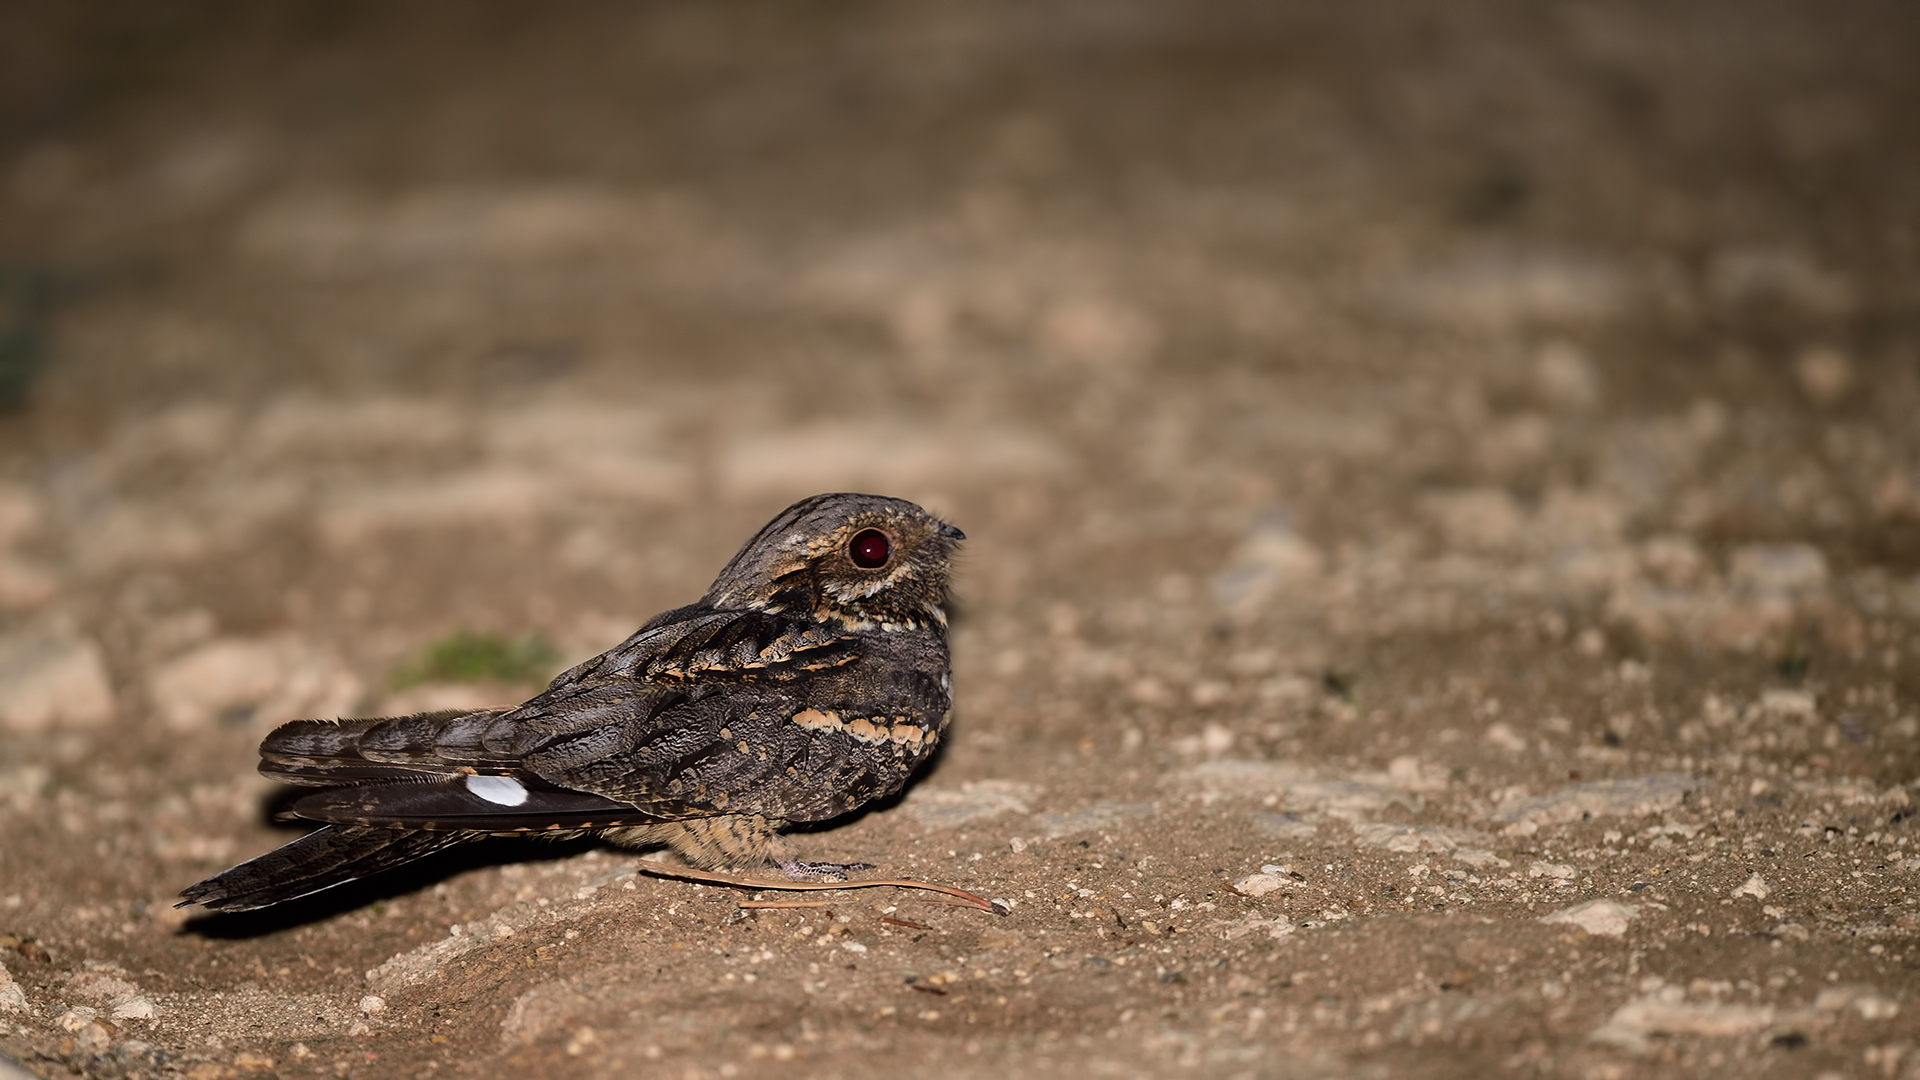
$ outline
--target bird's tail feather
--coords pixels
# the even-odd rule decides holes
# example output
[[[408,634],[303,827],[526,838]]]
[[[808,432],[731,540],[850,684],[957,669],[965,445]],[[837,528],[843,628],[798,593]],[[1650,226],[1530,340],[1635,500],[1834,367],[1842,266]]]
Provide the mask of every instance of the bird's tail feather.
[[[486,748],[487,731],[497,718],[514,707],[505,706],[478,710],[448,710],[395,717],[331,720],[299,720],[282,725],[267,736],[261,744],[261,773],[271,779],[303,786],[330,786],[470,773],[476,765],[498,764],[503,754]]]
[[[183,905],[197,903],[212,911],[234,912],[261,908],[362,878],[478,837],[472,833],[449,831],[422,831],[330,825],[182,890]]]

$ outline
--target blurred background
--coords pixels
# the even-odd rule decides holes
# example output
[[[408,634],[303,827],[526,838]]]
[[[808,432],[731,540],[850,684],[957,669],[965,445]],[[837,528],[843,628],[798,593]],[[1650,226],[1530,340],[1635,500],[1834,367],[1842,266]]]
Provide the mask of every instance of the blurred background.
[[[1660,772],[1744,808],[1858,831],[1846,807],[1914,777],[1920,722],[1920,9],[1904,2],[1167,2],[248,2],[38,3],[0,2],[0,816],[9,816],[0,881],[43,883],[2,899],[22,925],[170,970],[196,939],[127,936],[175,888],[285,837],[261,828],[256,739],[282,720],[511,700],[701,590],[744,538],[789,501],[821,490],[866,489],[917,499],[967,530],[955,625],[959,718],[937,782],[1032,782],[982,813],[1114,798],[1129,807],[1216,757],[1415,786],[1366,810],[1481,823],[1502,800],[1587,777]],[[1219,830],[1276,846],[1314,836],[1312,804]],[[347,1001],[378,957],[364,927],[330,938]],[[1832,919],[1895,920],[1879,893]]]
[[[1288,671],[1316,677],[1379,645],[1405,670],[1454,671],[1492,626],[1639,662],[1677,641],[1696,669],[1803,680],[1820,649],[1910,682],[1903,635],[1920,608],[1920,322],[1915,221],[1920,212],[1920,19],[1901,4],[1099,3],[8,4],[0,44],[0,607],[0,718],[15,736],[134,730],[211,738],[210,772],[244,767],[253,734],[291,716],[447,704],[518,691],[698,592],[743,536],[790,499],[824,489],[874,489],[921,500],[974,535],[961,583],[960,655],[981,737],[1096,747],[1121,736],[1082,711],[1110,700],[1134,735],[1195,739],[1207,706],[1262,701],[1209,727],[1282,753],[1305,745],[1264,715]],[[1806,747],[1883,762],[1878,731],[1902,717],[1893,687],[1837,741],[1810,727]],[[1571,733],[1618,740],[1621,722],[1594,710]]]
[[[1260,523],[1308,562],[1418,526],[1471,549],[1514,557],[1550,519],[1600,518],[1583,552],[1665,535],[1677,565],[1713,567],[1743,542],[1813,543],[1821,571],[1879,569],[1896,586],[1920,570],[1916,441],[1919,20],[1900,4],[1177,4],[1097,3],[200,4],[8,4],[0,70],[0,443],[9,482],[1,598],[17,622],[55,608],[95,642],[115,699],[141,700],[151,666],[202,638],[299,630],[367,682],[438,630],[543,631],[577,651],[698,590],[740,537],[790,498],[826,488],[876,488],[927,501],[980,535],[967,589],[1013,612],[1083,593],[1146,596],[1171,573],[1202,587]]]

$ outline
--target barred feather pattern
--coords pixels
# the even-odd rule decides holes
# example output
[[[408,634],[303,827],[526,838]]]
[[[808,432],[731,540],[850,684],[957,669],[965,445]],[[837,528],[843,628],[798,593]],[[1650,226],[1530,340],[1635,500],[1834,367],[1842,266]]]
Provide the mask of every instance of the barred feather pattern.
[[[393,868],[478,837],[460,832],[430,832],[329,825],[184,890],[182,906],[197,903],[212,911],[233,912],[253,910],[311,894]]]
[[[945,611],[951,556],[962,534],[909,502],[871,495],[837,494],[804,499],[778,516],[734,557],[699,602],[658,615],[619,645],[559,675],[546,690],[518,706],[365,719],[293,721],[261,743],[261,772],[271,779],[320,790],[294,801],[292,814],[327,827],[189,889],[182,895],[216,910],[245,910],[352,880],[482,835],[594,833],[631,847],[666,843],[703,868],[746,867],[776,863],[795,873],[818,868],[796,862],[777,832],[788,823],[830,820],[901,789],[944,735],[952,703]]]

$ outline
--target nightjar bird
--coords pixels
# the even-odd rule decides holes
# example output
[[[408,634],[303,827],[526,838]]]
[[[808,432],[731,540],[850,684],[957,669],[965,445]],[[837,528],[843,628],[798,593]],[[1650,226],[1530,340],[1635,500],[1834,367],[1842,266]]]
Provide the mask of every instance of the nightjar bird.
[[[274,780],[321,789],[292,802],[290,814],[324,827],[184,890],[185,901],[223,912],[259,908],[354,880],[470,840],[496,835],[599,836],[622,846],[668,845],[698,868],[778,867],[794,878],[836,878],[850,867],[801,862],[781,831],[786,824],[831,819],[898,791],[938,745],[953,704],[945,611],[951,558],[963,534],[908,501],[844,492],[803,499],[776,516],[733,557],[699,602],[655,616],[622,644],[559,675],[546,690],[520,706],[386,718],[294,721],[275,730],[261,743],[261,773]]]

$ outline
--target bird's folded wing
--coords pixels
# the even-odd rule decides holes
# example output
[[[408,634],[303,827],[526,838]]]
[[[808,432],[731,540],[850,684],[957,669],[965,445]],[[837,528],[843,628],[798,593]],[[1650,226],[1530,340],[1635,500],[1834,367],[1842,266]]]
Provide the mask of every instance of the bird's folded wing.
[[[673,612],[670,620],[649,625],[612,650],[563,674],[549,687],[549,693],[610,678],[650,681],[788,679],[848,662],[859,657],[858,639],[848,632],[826,624],[761,610],[718,610],[696,605]]]
[[[523,705],[496,718],[484,736],[487,750],[517,756],[532,754],[556,739],[619,724],[640,726],[628,745],[654,741],[653,718],[696,695],[742,684],[778,684],[859,659],[862,647],[857,637],[826,626],[766,612],[701,610],[681,608],[680,618],[643,631],[616,648],[561,675],[547,689]]]
[[[496,774],[471,774],[458,780],[360,785],[317,792],[297,800],[290,809],[300,818],[337,824],[486,832],[553,831],[644,824],[662,820],[662,816],[591,794],[553,788],[530,778]],[[691,812],[679,807],[660,807],[668,817],[687,816]]]
[[[350,786],[301,799],[292,809],[298,816],[321,821],[489,829],[585,827],[567,823],[590,820],[602,826],[611,806],[628,817],[665,818],[726,812],[731,795],[747,796],[733,812],[754,812],[752,795],[807,741],[799,728],[786,733],[796,744],[773,753],[740,751],[724,725],[730,715],[792,714],[791,679],[859,658],[860,641],[832,628],[767,612],[694,608],[634,636],[621,646],[560,676],[547,690],[520,706],[467,712],[449,711],[390,718],[294,722],[275,731],[263,742],[261,771],[269,778],[307,786]],[[466,788],[470,774],[519,776],[530,803],[507,812]]]

